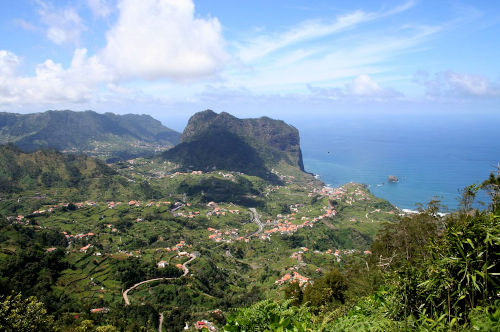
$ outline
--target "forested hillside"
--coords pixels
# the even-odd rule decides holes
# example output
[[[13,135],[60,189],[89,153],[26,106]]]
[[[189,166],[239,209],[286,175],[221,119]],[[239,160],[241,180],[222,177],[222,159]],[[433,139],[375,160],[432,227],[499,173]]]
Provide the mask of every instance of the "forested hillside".
[[[62,151],[79,152],[106,158],[129,158],[142,155],[151,155],[155,152],[163,151],[179,142],[180,134],[162,125],[160,121],[154,119],[148,115],[137,115],[133,114],[121,115],[110,113],[101,114],[91,111],[80,112],[66,111],[46,111],[48,112],[29,114],[0,113],[0,144],[12,143],[26,151],[31,151],[42,148],[52,148]]]

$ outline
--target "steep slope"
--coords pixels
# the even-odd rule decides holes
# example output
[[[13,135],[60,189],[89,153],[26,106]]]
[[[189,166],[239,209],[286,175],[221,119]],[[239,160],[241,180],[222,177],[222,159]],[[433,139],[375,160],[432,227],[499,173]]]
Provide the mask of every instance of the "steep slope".
[[[28,195],[57,197],[66,200],[105,200],[128,199],[145,199],[157,197],[160,192],[145,181],[132,181],[122,176],[98,159],[81,154],[62,153],[54,150],[39,150],[27,153],[10,144],[0,146],[0,201],[7,202],[9,197],[13,198]]]
[[[109,177],[118,174],[113,170],[100,161],[96,159],[83,155],[63,154],[54,150],[42,150],[30,153],[24,153],[16,147],[11,145],[0,146],[0,192],[9,192],[21,190],[40,189],[54,187],[81,187],[88,183],[90,180]]]
[[[0,113],[0,144],[12,143],[26,151],[31,151],[41,148],[54,148],[62,151],[81,152],[92,155],[110,157],[120,157],[125,158],[138,155],[150,154],[170,147],[178,143],[180,134],[164,126],[158,121],[147,115],[116,115],[112,113],[99,114],[92,111],[79,112],[67,111],[46,111],[48,112],[23,115],[11,113]]]
[[[181,144],[162,154],[165,158],[188,167],[204,170],[222,169],[242,172],[268,179],[275,179],[276,177],[270,170],[282,163],[297,168],[300,172],[304,170],[300,145],[300,140],[298,130],[282,121],[263,117],[256,119],[239,119],[225,112],[218,114],[210,110],[206,110],[193,115],[190,119],[181,137]]]

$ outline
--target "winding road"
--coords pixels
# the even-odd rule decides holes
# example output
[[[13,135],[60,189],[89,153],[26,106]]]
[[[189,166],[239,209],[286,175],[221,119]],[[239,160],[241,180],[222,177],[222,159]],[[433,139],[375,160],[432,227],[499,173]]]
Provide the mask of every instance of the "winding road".
[[[156,281],[165,280],[172,280],[186,276],[189,272],[189,270],[187,266],[187,264],[191,263],[197,256],[193,254],[190,254],[190,259],[183,264],[182,263],[182,268],[184,272],[182,276],[178,277],[166,277],[149,279],[135,284],[129,288],[125,290],[122,294],[125,302],[125,305],[130,305],[130,301],[128,295],[129,292],[134,289],[143,284]]]
[[[263,230],[264,226],[260,220],[260,218],[255,208],[249,208],[253,216],[253,220],[251,221],[255,221],[257,224],[259,228],[258,230],[248,236],[247,238],[249,238],[253,236],[257,236]]]
[[[123,296],[126,306],[130,305],[130,300],[127,294],[134,289],[144,284],[157,281],[174,280],[186,276],[189,272],[189,268],[186,266],[190,263],[198,256],[194,254],[190,254],[190,259],[181,265],[184,272],[182,276],[178,277],[168,277],[156,278],[145,280],[135,284],[123,292]],[[254,236],[256,236],[263,231],[264,226],[260,220],[260,217],[255,208],[248,208],[252,214],[252,221],[257,223],[258,227],[258,230],[248,236],[247,238]],[[162,328],[164,317],[163,313],[160,313],[158,331],[162,332]],[[170,211],[173,212],[183,206],[180,206]]]
[[[163,313],[160,314],[159,323],[158,332],[162,332],[162,328],[164,317]]]

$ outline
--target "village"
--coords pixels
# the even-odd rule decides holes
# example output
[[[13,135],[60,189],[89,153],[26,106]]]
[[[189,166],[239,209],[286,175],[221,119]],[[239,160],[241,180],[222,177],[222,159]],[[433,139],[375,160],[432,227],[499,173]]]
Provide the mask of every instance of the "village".
[[[212,255],[221,255],[226,258],[223,264],[216,267],[239,275],[239,269],[248,264],[258,274],[273,265],[273,275],[262,285],[275,294],[282,292],[282,288],[291,283],[296,283],[303,288],[327,271],[330,262],[341,264],[352,255],[371,255],[369,248],[352,248],[339,245],[320,249],[313,243],[306,246],[292,247],[286,241],[293,236],[338,227],[356,227],[359,222],[372,223],[383,215],[394,212],[371,206],[372,195],[361,185],[348,184],[339,188],[311,187],[302,191],[279,185],[268,185],[262,195],[270,202],[272,209],[251,208],[230,202],[202,201],[191,199],[185,195],[169,195],[168,199],[151,200],[139,199],[101,201],[87,200],[43,205],[27,213],[6,217],[10,223],[41,230],[57,229],[66,241],[65,254],[71,261],[80,262],[82,269],[92,265],[85,280],[78,279],[70,272],[64,279],[67,287],[74,287],[77,292],[92,290],[99,298],[106,299],[101,306],[95,306],[89,309],[92,315],[105,315],[113,309],[108,303],[123,291],[116,282],[106,281],[110,274],[104,274],[112,261],[136,260],[152,263],[159,273],[172,267],[179,271],[180,275],[196,279],[200,271],[198,265]],[[197,176],[201,178],[207,175],[200,171],[169,173],[169,179],[176,180],[188,176]],[[142,286],[131,292],[126,301],[147,300]],[[212,172],[224,179],[235,180],[235,173]],[[210,320],[197,320],[197,327],[214,327]],[[151,283],[152,287],[161,287],[153,281],[162,279],[154,278],[138,281]],[[267,248],[265,255],[253,256],[256,249]],[[276,253],[271,249],[278,243],[286,249]],[[50,253],[59,249],[55,246],[48,246],[44,249]],[[281,202],[288,199],[286,206],[280,203],[274,207],[273,202]],[[362,211],[358,207],[367,205]]]

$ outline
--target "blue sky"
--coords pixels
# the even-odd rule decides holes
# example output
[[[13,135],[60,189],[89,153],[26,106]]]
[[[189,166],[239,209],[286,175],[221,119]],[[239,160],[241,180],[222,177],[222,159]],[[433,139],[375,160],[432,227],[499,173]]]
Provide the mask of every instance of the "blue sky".
[[[2,0],[0,7],[0,111],[27,113],[55,109],[110,111],[118,113],[148,113],[178,128],[194,112],[208,108],[248,117],[266,115],[299,121],[303,117],[329,115],[338,112],[426,112],[433,111],[461,113],[500,112],[500,4],[496,1],[313,1],[121,0]]]

